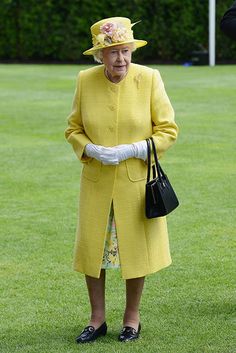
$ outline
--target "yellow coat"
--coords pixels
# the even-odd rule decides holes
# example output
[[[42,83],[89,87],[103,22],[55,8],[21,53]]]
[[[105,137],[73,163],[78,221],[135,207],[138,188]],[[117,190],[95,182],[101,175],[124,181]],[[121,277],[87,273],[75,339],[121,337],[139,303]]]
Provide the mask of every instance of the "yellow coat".
[[[103,255],[106,231],[110,208],[113,200],[122,277],[126,279],[140,277],[157,271],[171,264],[166,221],[165,217],[150,219],[146,219],[144,202],[147,167],[146,163],[140,159],[131,158],[117,165],[103,165],[95,159],[85,157],[83,154],[86,143],[92,143],[108,147],[120,144],[129,144],[153,136],[159,156],[173,144],[176,139],[178,128],[174,121],[174,112],[164,88],[163,82],[158,71],[141,65],[131,64],[127,75],[122,81],[116,84],[111,82],[105,77],[103,65],[93,67],[79,73],[72,112],[68,118],[68,127],[65,133],[67,140],[71,143],[78,158],[83,162],[80,189],[79,216],[75,248],[74,269],[93,277],[99,278]]]

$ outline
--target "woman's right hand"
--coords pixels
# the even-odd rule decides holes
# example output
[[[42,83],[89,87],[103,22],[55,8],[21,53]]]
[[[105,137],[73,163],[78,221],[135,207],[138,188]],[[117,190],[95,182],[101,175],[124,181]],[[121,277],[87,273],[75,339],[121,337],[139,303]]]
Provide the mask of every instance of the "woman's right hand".
[[[85,147],[85,154],[89,157],[94,158],[102,163],[102,164],[107,165],[115,165],[119,164],[117,153],[112,147],[106,147],[94,144],[87,144]]]

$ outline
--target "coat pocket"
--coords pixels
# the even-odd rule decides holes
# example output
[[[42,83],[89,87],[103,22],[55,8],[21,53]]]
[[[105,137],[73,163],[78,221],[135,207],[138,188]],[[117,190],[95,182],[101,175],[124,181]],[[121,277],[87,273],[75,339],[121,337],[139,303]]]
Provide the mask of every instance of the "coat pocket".
[[[88,163],[83,164],[82,174],[82,178],[83,177],[91,181],[93,181],[95,182],[99,180],[101,172],[101,163],[95,159],[91,159]]]
[[[131,181],[135,182],[136,181],[140,181],[146,179],[147,175],[147,165],[143,160],[139,159],[132,158],[132,159],[125,160],[128,177]]]

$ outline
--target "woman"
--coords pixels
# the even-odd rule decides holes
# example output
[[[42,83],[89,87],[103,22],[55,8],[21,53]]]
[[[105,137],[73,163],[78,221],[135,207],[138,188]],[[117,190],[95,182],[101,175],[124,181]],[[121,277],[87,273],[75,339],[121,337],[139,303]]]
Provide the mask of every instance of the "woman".
[[[139,307],[145,276],[166,267],[171,263],[166,222],[166,218],[146,219],[144,209],[145,186],[147,171],[146,159],[147,153],[146,138],[153,136],[159,156],[173,144],[177,136],[177,127],[174,121],[174,112],[166,93],[159,72],[150,68],[131,63],[132,51],[147,44],[146,41],[133,39],[132,22],[127,18],[115,17],[102,20],[94,24],[91,28],[93,47],[83,53],[92,56],[103,64],[80,72],[73,103],[73,110],[68,119],[68,127],[65,133],[67,140],[71,143],[78,158],[83,164],[80,192],[79,217],[75,249],[74,269],[85,274],[91,307],[91,316],[89,324],[76,339],[78,343],[90,342],[105,334],[107,330],[105,319],[105,269],[120,267],[122,276],[126,281],[126,306],[123,319],[123,328],[118,338],[122,343],[138,338],[141,328],[139,314]]]

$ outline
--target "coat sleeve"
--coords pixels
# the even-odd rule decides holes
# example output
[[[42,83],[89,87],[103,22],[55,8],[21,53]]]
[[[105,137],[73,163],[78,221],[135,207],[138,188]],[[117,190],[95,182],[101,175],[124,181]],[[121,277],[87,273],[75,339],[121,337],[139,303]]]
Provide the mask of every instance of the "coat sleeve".
[[[79,160],[84,163],[89,161],[91,158],[87,157],[84,153],[84,149],[87,144],[92,142],[87,136],[84,130],[80,107],[81,105],[80,96],[81,98],[81,90],[82,70],[80,72],[77,79],[76,88],[73,101],[71,114],[67,117],[68,122],[68,126],[65,132],[65,136],[67,140],[72,146]]]
[[[162,79],[158,70],[153,70],[152,92],[151,95],[151,111],[153,127],[153,132],[152,136],[155,142],[156,147],[159,157],[174,143],[177,137],[178,131],[177,125],[174,120],[174,111],[166,92],[164,86]]]
[[[228,9],[224,15],[221,20],[220,26],[222,31],[228,36],[233,39],[236,40],[236,1],[235,1],[232,6]]]

